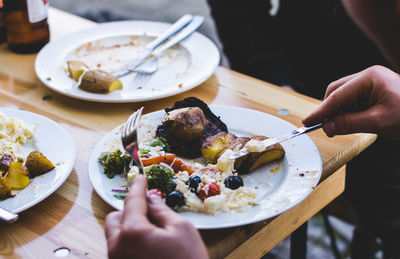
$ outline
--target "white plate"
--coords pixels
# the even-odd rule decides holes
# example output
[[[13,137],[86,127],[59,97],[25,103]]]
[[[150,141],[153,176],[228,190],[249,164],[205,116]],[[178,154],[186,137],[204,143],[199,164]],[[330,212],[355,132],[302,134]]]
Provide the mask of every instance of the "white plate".
[[[284,159],[281,161],[262,166],[249,174],[243,176],[245,186],[257,188],[259,205],[255,206],[244,212],[219,212],[215,215],[211,215],[189,212],[180,213],[196,227],[202,229],[223,228],[243,225],[267,219],[277,215],[293,207],[309,195],[320,179],[322,168],[322,161],[318,150],[314,143],[306,134],[288,141],[281,143],[286,152]],[[281,119],[268,114],[248,109],[222,106],[210,106],[211,110],[227,124],[229,131],[239,136],[263,135],[268,136],[274,136],[289,132],[297,127]],[[89,176],[96,192],[109,204],[119,210],[123,210],[123,202],[113,196],[112,189],[120,189],[122,184],[126,184],[125,178],[117,176],[113,179],[109,179],[104,175],[102,167],[98,162],[98,158],[102,152],[109,151],[120,146],[120,132],[123,126],[119,126],[105,136],[96,146],[89,161]],[[165,111],[158,111],[143,116],[141,122],[141,134],[154,133],[157,126],[165,115]]]
[[[35,63],[35,71],[40,80],[51,89],[59,93],[72,97],[85,100],[101,102],[136,102],[156,99],[178,94],[193,88],[205,81],[213,74],[220,61],[220,53],[213,42],[198,32],[193,33],[190,37],[165,53],[160,60],[159,70],[150,80],[142,90],[131,86],[135,72],[121,79],[125,89],[117,90],[109,94],[99,94],[87,92],[75,87],[75,83],[68,75],[66,71],[66,61],[79,58],[85,60],[84,56],[88,53],[85,48],[80,48],[83,44],[92,43],[90,51],[98,51],[89,62],[93,69],[97,67],[96,61],[101,63],[100,68],[110,72],[118,64],[131,57],[149,41],[166,30],[171,24],[158,22],[142,21],[124,21],[104,23],[97,26],[70,34],[49,43],[38,53]],[[110,51],[109,47],[117,44],[121,46]],[[101,47],[109,49],[103,53],[96,47]],[[131,41],[131,36],[135,37]]]
[[[60,187],[69,176],[74,164],[75,156],[75,146],[72,138],[66,130],[58,124],[47,118],[34,113],[22,110],[10,108],[0,108],[0,111],[4,112],[6,116],[20,119],[30,124],[35,126],[33,140],[23,146],[21,151],[27,155],[33,150],[37,150],[44,154],[55,166],[55,169],[43,175],[34,178],[30,180],[30,184],[24,189],[17,193],[15,197],[0,201],[0,207],[7,209],[15,213],[23,211],[35,205],[46,198]]]

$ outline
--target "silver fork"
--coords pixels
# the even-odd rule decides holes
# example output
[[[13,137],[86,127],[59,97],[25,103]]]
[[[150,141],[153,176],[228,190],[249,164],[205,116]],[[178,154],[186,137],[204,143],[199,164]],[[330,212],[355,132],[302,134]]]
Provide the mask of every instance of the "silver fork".
[[[122,144],[126,152],[131,156],[133,160],[135,165],[139,168],[139,173],[144,175],[143,165],[140,158],[138,153],[139,147],[139,132],[138,134],[140,123],[140,118],[144,107],[141,107],[128,118],[121,133],[121,138]]]
[[[158,70],[158,62],[159,58],[161,55],[161,53],[151,58],[151,59],[144,63],[136,69],[135,68],[136,75],[133,81],[133,86],[137,89],[142,89],[147,83],[150,79],[153,74]]]
[[[137,73],[133,81],[133,86],[138,89],[142,89],[147,83],[151,77],[158,69],[158,62],[160,57],[166,50],[180,42],[188,37],[200,27],[204,23],[205,19],[204,16],[196,15],[188,25],[180,32],[174,37],[158,49],[157,53],[153,57],[146,61],[138,67],[131,70]]]

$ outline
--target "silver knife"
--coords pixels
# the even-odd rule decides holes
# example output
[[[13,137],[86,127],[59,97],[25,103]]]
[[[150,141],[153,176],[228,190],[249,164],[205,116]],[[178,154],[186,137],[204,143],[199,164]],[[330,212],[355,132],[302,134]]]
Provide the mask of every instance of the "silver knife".
[[[265,147],[264,149],[275,144],[282,142],[301,135],[318,129],[322,127],[324,123],[324,122],[311,126],[308,127],[304,126],[292,131],[292,132],[282,135],[264,140],[263,139],[262,143]],[[243,149],[236,152],[234,153],[228,158],[232,160],[246,155],[250,152]]]
[[[121,77],[133,71],[129,70],[135,68],[143,63],[146,58],[152,53],[152,51],[169,38],[174,35],[181,30],[186,26],[192,21],[193,17],[192,15],[186,14],[176,22],[168,29],[154,40],[148,44],[147,44],[145,48],[119,68],[111,73],[114,77]]]
[[[200,15],[195,15],[190,23],[176,35],[163,45],[161,47],[154,51],[154,56],[159,56],[165,51],[178,43],[179,43],[187,38],[194,32],[204,23],[205,19],[205,17]]]
[[[16,214],[8,210],[4,209],[0,207],[0,220],[7,221],[5,222],[11,223],[17,220],[18,218],[18,214]]]

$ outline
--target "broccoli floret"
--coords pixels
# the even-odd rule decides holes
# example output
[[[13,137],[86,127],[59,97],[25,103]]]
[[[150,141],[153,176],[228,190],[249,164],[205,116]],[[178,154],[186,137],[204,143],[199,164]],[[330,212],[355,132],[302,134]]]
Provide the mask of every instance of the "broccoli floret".
[[[102,154],[99,158],[99,162],[103,165],[104,169],[104,173],[108,176],[106,177],[112,178],[117,174],[121,174],[129,170],[129,165],[131,161],[131,159],[130,155],[126,153],[122,153],[120,149],[115,150],[115,151]]]
[[[140,157],[144,157],[150,153],[150,151],[145,149],[139,149],[139,151],[138,152]]]
[[[175,178],[175,174],[172,170],[167,167],[160,164],[154,164],[145,168],[146,177],[148,182],[148,188],[151,189],[156,189],[160,190],[163,194],[167,194],[175,190],[176,186]]]
[[[152,147],[159,146],[166,152],[170,152],[170,148],[166,139],[161,137],[158,137],[153,140],[152,141],[149,145]]]

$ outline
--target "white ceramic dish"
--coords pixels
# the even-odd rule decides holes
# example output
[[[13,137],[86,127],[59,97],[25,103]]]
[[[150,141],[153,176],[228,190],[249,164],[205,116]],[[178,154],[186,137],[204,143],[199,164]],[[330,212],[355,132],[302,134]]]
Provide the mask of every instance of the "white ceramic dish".
[[[262,166],[249,174],[243,176],[244,185],[250,187],[256,187],[259,193],[257,198],[259,205],[252,207],[247,211],[241,212],[219,212],[214,215],[209,215],[184,211],[181,215],[188,219],[196,228],[203,229],[223,228],[243,225],[267,219],[277,215],[293,207],[309,195],[320,179],[322,168],[322,161],[318,150],[314,143],[306,134],[285,142],[281,143],[287,153],[282,161]],[[272,137],[298,128],[293,125],[279,118],[262,112],[241,108],[221,106],[210,106],[211,110],[227,124],[229,131],[239,136],[263,135]],[[102,152],[109,151],[120,146],[120,132],[123,126],[118,126],[101,140],[94,149],[89,162],[89,176],[96,192],[109,204],[119,210],[123,210],[123,202],[113,196],[112,189],[120,189],[122,184],[127,184],[123,177],[117,176],[113,179],[109,179],[103,172],[102,166],[98,162],[98,158]],[[142,116],[141,123],[141,134],[153,133],[165,115],[165,111],[159,111]]]
[[[117,22],[104,23],[94,27],[70,34],[49,43],[38,53],[35,63],[35,71],[39,79],[48,87],[57,92],[71,97],[90,101],[103,102],[137,102],[157,99],[178,94],[198,86],[212,75],[220,61],[220,54],[218,49],[212,41],[198,32],[193,33],[190,37],[165,53],[160,60],[159,70],[150,80],[142,90],[131,87],[135,72],[120,79],[124,86],[124,90],[117,90],[108,94],[99,94],[87,92],[75,87],[76,83],[68,75],[66,71],[66,61],[80,59],[89,63],[91,68],[99,68],[111,72],[124,61],[134,56],[146,43],[166,30],[171,25],[166,23],[145,21],[124,21]]]
[[[10,108],[0,108],[0,111],[4,112],[6,116],[20,119],[32,125],[35,125],[34,134],[34,138],[27,144],[22,147],[22,152],[27,155],[33,150],[37,150],[44,154],[55,166],[56,168],[49,172],[41,176],[36,177],[30,180],[30,184],[24,189],[18,192],[15,197],[9,198],[0,202],[0,207],[4,208],[15,213],[23,211],[35,205],[49,196],[59,188],[69,176],[74,164],[75,158],[75,146],[72,138],[66,130],[58,124],[51,120],[43,116],[30,112],[22,110]]]

